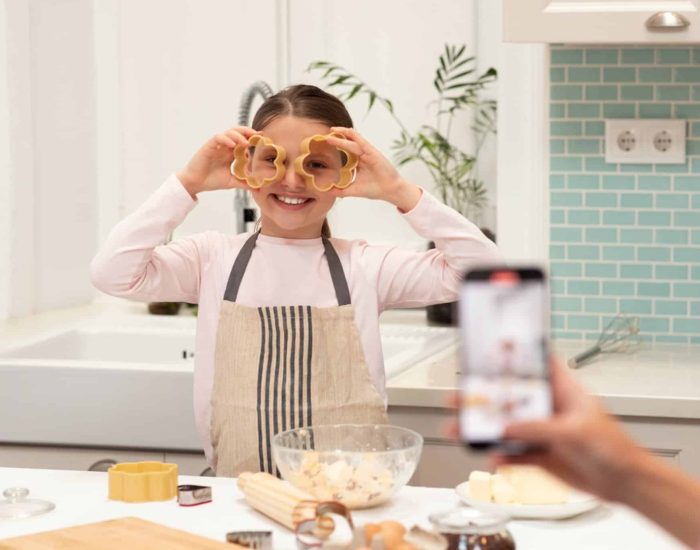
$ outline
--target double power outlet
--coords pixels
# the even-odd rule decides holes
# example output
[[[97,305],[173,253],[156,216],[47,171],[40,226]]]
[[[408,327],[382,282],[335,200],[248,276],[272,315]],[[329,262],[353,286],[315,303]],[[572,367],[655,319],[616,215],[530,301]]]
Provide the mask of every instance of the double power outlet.
[[[680,119],[607,119],[605,123],[605,161],[611,163],[685,164],[686,160],[686,131],[687,121]]]

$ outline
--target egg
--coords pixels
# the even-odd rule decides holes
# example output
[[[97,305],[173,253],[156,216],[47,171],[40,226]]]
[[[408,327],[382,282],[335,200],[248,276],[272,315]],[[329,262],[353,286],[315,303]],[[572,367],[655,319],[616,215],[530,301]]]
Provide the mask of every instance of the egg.
[[[406,530],[403,525],[396,521],[384,521],[380,523],[380,531],[384,544],[385,550],[393,550],[399,547],[399,545],[403,544],[403,538],[406,532]]]
[[[372,538],[374,535],[379,533],[381,528],[380,525],[371,523],[365,525],[364,530],[365,543],[371,546]]]

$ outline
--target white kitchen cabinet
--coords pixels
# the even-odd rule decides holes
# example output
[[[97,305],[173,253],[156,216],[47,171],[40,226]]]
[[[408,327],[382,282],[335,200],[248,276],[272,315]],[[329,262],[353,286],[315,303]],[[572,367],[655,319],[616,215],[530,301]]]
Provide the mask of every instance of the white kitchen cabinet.
[[[166,452],[165,457],[166,462],[174,463],[178,465],[178,473],[181,475],[193,475],[197,476],[206,475],[213,475],[213,472],[205,472],[209,467],[205,457],[204,453]]]
[[[70,470],[88,470],[97,463],[104,460],[112,460],[116,462],[159,461],[164,461],[164,452],[154,451],[101,449],[29,445],[9,445],[1,444],[0,449],[0,467],[32,468]]]
[[[636,0],[512,0],[503,0],[503,36],[505,42],[564,43],[688,43],[700,42],[700,0],[657,0],[653,2]],[[654,13],[670,11],[685,17],[689,24],[685,29],[648,29],[645,23]]]
[[[177,464],[180,475],[209,475],[204,472],[209,467],[203,453],[193,452],[181,452],[108,449],[66,447],[58,446],[16,445],[0,444],[0,467],[34,468],[68,470],[88,470],[97,465],[97,471],[106,471],[109,465],[109,461],[122,462],[156,461],[171,462]]]
[[[620,418],[627,432],[637,441],[651,452],[679,467],[695,477],[700,479],[700,421],[696,420],[641,417],[626,416]]]
[[[473,469],[489,470],[487,454],[470,451],[460,444],[449,439],[444,433],[447,422],[454,418],[454,411],[445,409],[422,407],[389,407],[390,422],[415,430],[424,437],[424,448],[421,461],[410,483],[414,485],[433,487],[453,487],[466,480]],[[638,443],[657,456],[670,462],[695,477],[700,478],[700,420],[627,416],[618,417],[627,431]]]

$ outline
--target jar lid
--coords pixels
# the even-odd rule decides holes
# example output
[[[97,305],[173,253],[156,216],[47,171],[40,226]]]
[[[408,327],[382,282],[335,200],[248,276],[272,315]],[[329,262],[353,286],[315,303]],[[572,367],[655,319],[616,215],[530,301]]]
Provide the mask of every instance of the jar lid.
[[[498,533],[504,529],[510,518],[506,516],[483,511],[461,505],[451,509],[431,514],[429,518],[435,529],[444,534],[471,534],[486,535]]]
[[[55,508],[55,503],[44,500],[27,498],[29,494],[29,490],[25,488],[8,488],[2,493],[6,500],[0,500],[0,518],[11,519],[19,519],[39,515],[50,511]]]

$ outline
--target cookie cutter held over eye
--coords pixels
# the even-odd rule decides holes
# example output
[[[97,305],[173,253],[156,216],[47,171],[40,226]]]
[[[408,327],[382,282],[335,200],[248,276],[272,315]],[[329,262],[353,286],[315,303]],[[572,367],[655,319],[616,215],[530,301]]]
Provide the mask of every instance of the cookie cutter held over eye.
[[[328,191],[334,187],[340,189],[345,189],[355,181],[356,169],[359,160],[357,156],[349,151],[341,147],[337,147],[338,150],[345,154],[347,160],[340,170],[338,181],[332,182],[324,186],[317,184],[315,175],[308,173],[304,167],[304,163],[307,157],[312,153],[311,148],[314,143],[327,141],[331,137],[344,139],[343,135],[334,132],[324,135],[319,134],[311,136],[303,140],[301,144],[301,148],[302,154],[295,159],[295,171],[303,177],[307,184],[312,186],[322,192]]]
[[[277,181],[283,177],[285,172],[285,163],[286,153],[284,149],[276,145],[268,138],[264,136],[255,134],[248,139],[249,145],[237,145],[234,149],[234,159],[230,168],[231,173],[238,179],[245,182],[253,189],[258,189],[266,185]],[[259,145],[273,147],[276,153],[274,164],[276,169],[274,175],[269,177],[256,177],[253,173],[249,174],[245,171],[252,159],[249,150],[250,147],[258,147]]]

